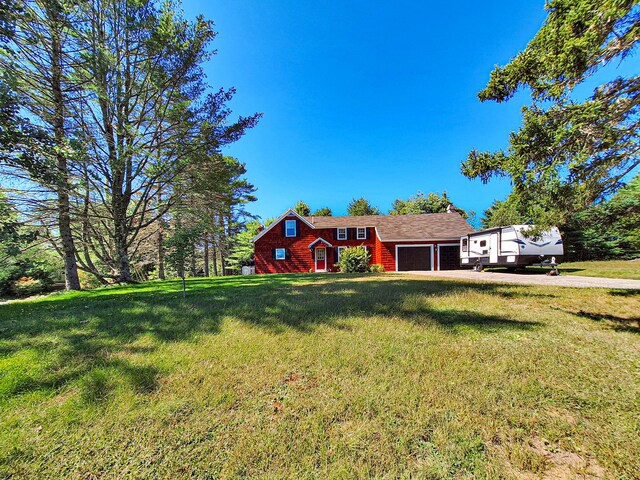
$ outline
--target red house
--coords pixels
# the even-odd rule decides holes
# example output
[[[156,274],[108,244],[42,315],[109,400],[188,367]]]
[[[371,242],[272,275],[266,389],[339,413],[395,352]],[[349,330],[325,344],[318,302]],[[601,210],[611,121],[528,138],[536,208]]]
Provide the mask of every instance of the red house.
[[[255,267],[256,274],[316,272],[337,271],[335,265],[343,248],[362,245],[370,251],[372,264],[380,264],[387,271],[442,270],[459,268],[459,238],[475,231],[458,212],[444,213],[388,216],[303,217],[290,209],[254,237]]]

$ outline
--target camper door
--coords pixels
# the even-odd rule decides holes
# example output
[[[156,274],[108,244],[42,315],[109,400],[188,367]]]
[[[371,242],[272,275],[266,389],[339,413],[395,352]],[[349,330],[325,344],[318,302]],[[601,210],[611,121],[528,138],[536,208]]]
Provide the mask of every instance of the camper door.
[[[489,247],[490,264],[497,264],[499,259],[499,236],[497,232],[495,233],[491,233],[490,238],[490,249]]]

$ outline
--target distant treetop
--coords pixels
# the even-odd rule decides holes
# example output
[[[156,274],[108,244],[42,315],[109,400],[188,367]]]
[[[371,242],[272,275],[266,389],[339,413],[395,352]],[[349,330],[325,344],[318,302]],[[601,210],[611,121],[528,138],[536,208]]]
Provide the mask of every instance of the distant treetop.
[[[442,195],[432,192],[425,196],[421,191],[415,195],[410,197],[406,200],[396,199],[393,203],[392,209],[388,212],[391,215],[422,214],[433,213],[445,213],[449,211],[449,205],[455,211],[461,214],[465,218],[470,217],[465,211],[454,206],[445,191]]]
[[[380,215],[380,211],[377,207],[373,207],[368,200],[363,197],[356,199],[354,198],[349,204],[347,208],[348,215],[355,216]]]
[[[330,208],[327,207],[323,207],[319,209],[312,213],[313,216],[332,216],[332,212]]]
[[[311,211],[309,205],[304,202],[301,199],[300,202],[299,200],[294,208],[295,212],[302,216],[309,216]]]

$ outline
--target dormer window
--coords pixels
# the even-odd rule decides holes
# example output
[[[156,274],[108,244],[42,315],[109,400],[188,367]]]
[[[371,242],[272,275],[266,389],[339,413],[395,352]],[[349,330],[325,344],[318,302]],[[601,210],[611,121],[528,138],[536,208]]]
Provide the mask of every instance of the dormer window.
[[[347,228],[338,228],[337,231],[337,239],[340,240],[347,240]]]
[[[359,228],[361,227],[357,228],[357,237],[355,237],[359,240],[364,239],[366,239],[367,235],[366,234],[366,228]]]
[[[297,232],[296,231],[296,220],[285,220],[285,236],[288,237],[295,237]]]

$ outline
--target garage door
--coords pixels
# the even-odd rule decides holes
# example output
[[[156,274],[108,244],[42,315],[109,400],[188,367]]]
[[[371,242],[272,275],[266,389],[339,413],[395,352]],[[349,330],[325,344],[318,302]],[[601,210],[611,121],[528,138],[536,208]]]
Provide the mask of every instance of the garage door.
[[[449,270],[460,269],[459,246],[455,245],[456,246],[439,246],[439,262],[440,270]]]
[[[397,259],[398,271],[430,270],[431,270],[431,247],[406,247],[398,246],[397,252]]]

